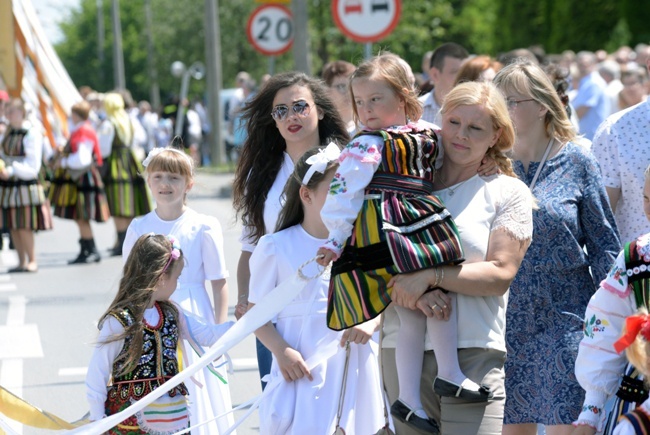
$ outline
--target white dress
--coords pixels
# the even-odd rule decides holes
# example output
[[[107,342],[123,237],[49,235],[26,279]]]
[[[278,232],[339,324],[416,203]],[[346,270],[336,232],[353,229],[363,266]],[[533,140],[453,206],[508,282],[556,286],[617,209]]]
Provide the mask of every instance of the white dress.
[[[336,350],[335,354],[312,369],[313,382],[305,378],[292,382],[284,382],[274,355],[268,386],[279,378],[282,382],[261,402],[259,410],[261,434],[331,435],[334,431],[345,363],[345,349],[338,345],[342,333],[328,329],[326,325],[327,296],[330,274],[325,274],[319,278],[311,281],[291,304],[284,308],[278,316],[276,327],[283,338],[307,360],[315,354],[333,346]],[[308,234],[300,224],[261,238],[251,258],[251,275],[249,300],[254,304],[284,280],[294,276],[300,265],[313,256],[324,241]],[[341,426],[347,434],[372,434],[385,425],[383,400],[380,387],[377,354],[370,344],[362,345],[352,344],[341,422]],[[302,271],[308,276],[314,276],[317,269],[314,262]]]
[[[123,257],[125,261],[138,238],[142,235],[152,232],[157,234],[172,235],[177,239],[185,257],[185,266],[178,280],[178,287],[170,299],[180,305],[184,310],[202,318],[209,323],[215,324],[214,310],[206,288],[206,281],[228,278],[223,247],[223,235],[220,223],[216,218],[198,213],[188,208],[177,220],[165,221],[159,218],[155,210],[142,217],[134,219],[129,226],[123,246]],[[190,416],[192,425],[211,419],[232,408],[229,386],[205,369],[195,375],[196,380],[203,385],[202,389],[192,382],[186,384],[190,394]],[[193,434],[212,435],[223,432],[235,422],[230,414],[212,423],[192,431]],[[198,359],[199,355],[190,351],[190,345],[187,341],[184,346],[190,354],[186,356],[190,365]],[[227,381],[226,369],[224,365],[217,371]],[[216,366],[224,363],[223,358],[216,361]]]

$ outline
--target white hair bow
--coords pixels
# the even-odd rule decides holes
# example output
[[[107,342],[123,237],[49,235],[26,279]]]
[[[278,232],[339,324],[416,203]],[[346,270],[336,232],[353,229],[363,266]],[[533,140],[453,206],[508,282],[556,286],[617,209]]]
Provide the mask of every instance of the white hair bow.
[[[192,168],[192,161],[190,157],[184,152],[175,148],[169,147],[155,147],[148,153],[147,157],[143,160],[142,164],[146,169],[150,163],[153,159],[155,157],[164,151],[169,151],[177,153],[181,155],[187,159]]]
[[[302,184],[307,186],[311,178],[316,171],[323,174],[326,170],[327,166],[330,162],[338,160],[341,152],[338,146],[334,142],[330,142],[325,149],[321,149],[318,153],[311,156],[305,162],[310,165],[310,167],[303,178]]]

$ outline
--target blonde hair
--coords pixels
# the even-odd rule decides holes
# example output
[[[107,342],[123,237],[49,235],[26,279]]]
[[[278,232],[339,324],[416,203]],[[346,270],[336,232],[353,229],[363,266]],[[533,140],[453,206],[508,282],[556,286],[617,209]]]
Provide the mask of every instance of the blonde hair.
[[[650,341],[646,340],[640,332],[630,346],[626,348],[625,353],[628,360],[645,378],[646,385],[650,385]],[[648,311],[643,307],[637,311],[636,315],[648,315]],[[621,336],[625,336],[627,332],[626,323],[625,321]]]
[[[492,83],[484,82],[466,82],[458,85],[452,89],[446,97],[441,109],[442,116],[460,106],[467,106],[480,105],[487,111],[492,121],[492,125],[495,130],[501,130],[496,142],[485,154],[495,161],[502,173],[509,176],[516,177],[512,167],[511,159],[507,155],[514,145],[515,137],[515,131],[503,96]]]
[[[114,125],[116,133],[121,141],[127,146],[131,144],[133,137],[133,126],[129,117],[129,116],[124,109],[124,99],[119,93],[107,93],[104,98],[103,103],[108,120]]]
[[[575,140],[576,132],[568,117],[566,110],[547,74],[537,65],[527,60],[519,59],[501,69],[495,77],[493,83],[500,89],[504,91],[514,91],[524,96],[528,96],[547,109],[544,121],[548,137],[557,137],[562,143]]]
[[[136,242],[125,263],[117,294],[107,310],[100,318],[99,322],[100,328],[107,317],[111,315],[115,316],[127,309],[134,318],[134,323],[127,326],[122,334],[112,336],[103,343],[109,343],[130,338],[128,349],[122,359],[116,362],[121,367],[119,375],[126,374],[135,368],[142,354],[143,338],[143,325],[144,313],[151,301],[153,294],[157,289],[161,280],[168,278],[176,267],[181,267],[184,263],[183,253],[179,248],[180,256],[174,260],[172,254],[173,246],[168,236],[151,234],[142,235]],[[158,302],[168,307],[177,318],[178,312],[173,304],[165,301]]]
[[[418,99],[404,61],[398,56],[392,53],[385,52],[362,63],[350,77],[350,83],[359,78],[374,78],[382,80],[388,85],[398,98],[404,101],[405,107],[405,113],[408,118],[413,121],[419,120],[423,112],[423,107]],[[359,124],[359,116],[352,88],[350,87],[353,105],[353,114],[355,123]]]
[[[186,178],[188,182],[193,181],[194,167],[194,163],[190,156],[183,151],[172,147],[167,147],[154,156],[147,164],[145,168],[145,172],[147,175],[155,172],[167,172],[181,175]]]

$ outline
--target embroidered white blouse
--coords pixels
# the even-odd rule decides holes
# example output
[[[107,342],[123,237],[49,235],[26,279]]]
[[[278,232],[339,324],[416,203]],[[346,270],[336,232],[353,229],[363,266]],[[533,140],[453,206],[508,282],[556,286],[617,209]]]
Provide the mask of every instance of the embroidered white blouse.
[[[617,391],[627,363],[625,353],[617,354],[612,345],[620,338],[626,317],[635,314],[637,309],[633,291],[628,284],[628,277],[641,270],[625,270],[625,253],[620,252],[610,271],[590,300],[585,315],[584,336],[580,344],[575,366],[577,380],[586,392],[585,398],[581,413],[574,425],[586,424],[602,431],[607,417],[603,411],[606,401]],[[650,233],[637,238],[637,251],[650,262]]]

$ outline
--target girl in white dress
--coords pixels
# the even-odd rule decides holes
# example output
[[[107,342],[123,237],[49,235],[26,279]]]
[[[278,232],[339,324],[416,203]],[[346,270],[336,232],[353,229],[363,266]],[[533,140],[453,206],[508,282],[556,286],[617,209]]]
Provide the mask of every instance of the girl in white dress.
[[[376,319],[339,332],[328,329],[326,322],[327,297],[329,273],[310,281],[297,298],[280,312],[275,326],[270,322],[257,330],[256,335],[274,355],[267,386],[279,383],[260,404],[259,413],[261,434],[315,434],[331,435],[335,429],[340,397],[344,397],[340,415],[340,426],[347,434],[372,434],[385,425],[383,400],[380,385],[376,353],[368,342],[378,325]],[[261,237],[251,259],[251,271],[249,308],[280,283],[295,274],[301,264],[308,260],[327,237],[327,230],[320,217],[320,211],[328,191],[339,151],[335,145],[330,145],[325,153],[310,149],[296,164],[296,168],[285,189],[286,201],[279,218],[278,232]],[[348,341],[350,348],[347,377],[343,396],[342,389],[346,359],[345,346]],[[305,275],[315,276],[317,266],[313,262],[304,269]]]
[[[187,265],[180,276],[178,288],[171,299],[187,311],[204,319],[208,323],[222,323],[227,320],[228,294],[226,280],[228,276],[223,249],[223,236],[220,224],[216,218],[198,213],[186,206],[186,196],[193,186],[193,164],[190,156],[175,148],[154,148],[144,162],[146,179],[156,202],[155,210],[142,217],[134,219],[128,228],[123,248],[123,258],[127,258],[135,241],[140,235],[152,232],[174,235],[179,241],[187,259]],[[190,381],[187,385],[190,395],[190,408],[192,423],[196,424],[213,418],[232,408],[230,394],[225,367],[220,367],[218,371],[220,378],[206,369],[194,375],[203,388]],[[232,413],[191,432],[194,434],[213,435],[224,431],[233,424]],[[198,359],[200,354],[191,350],[190,343],[186,343],[188,365]],[[205,281],[210,281],[214,303],[214,307],[206,290]],[[225,361],[221,359],[216,362],[217,367]]]

